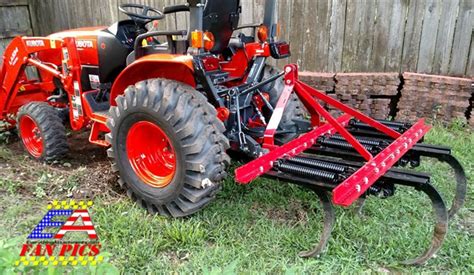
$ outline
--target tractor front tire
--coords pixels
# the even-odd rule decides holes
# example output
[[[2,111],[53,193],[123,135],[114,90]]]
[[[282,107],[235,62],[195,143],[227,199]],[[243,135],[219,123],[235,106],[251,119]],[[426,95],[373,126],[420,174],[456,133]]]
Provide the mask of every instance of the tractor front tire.
[[[281,133],[275,135],[275,142],[278,144],[284,144],[291,140],[295,138],[299,135],[297,123],[296,124],[295,120],[305,120],[307,112],[305,108],[299,99],[297,95],[293,93],[290,97],[288,101],[281,120],[278,130]],[[284,82],[283,77],[265,86],[262,90],[269,94],[269,101],[272,106],[275,107],[285,86]],[[277,69],[271,66],[267,65],[264,70],[263,79],[266,79],[279,73]]]
[[[53,107],[44,102],[30,102],[20,108],[17,114],[17,127],[18,133],[22,141],[23,146],[30,156],[37,160],[42,161],[49,162],[61,159],[67,154],[68,148],[66,130],[58,111]]]
[[[112,146],[107,152],[113,163],[113,170],[119,172],[119,183],[130,198],[153,214],[158,213],[163,216],[182,217],[193,214],[211,202],[220,188],[220,183],[226,176],[226,168],[230,161],[225,151],[230,147],[228,141],[224,134],[225,128],[222,122],[217,119],[216,111],[203,95],[189,86],[173,81],[162,79],[150,79],[128,87],[124,93],[116,98],[117,106],[111,108],[107,125],[111,131],[106,137]]]

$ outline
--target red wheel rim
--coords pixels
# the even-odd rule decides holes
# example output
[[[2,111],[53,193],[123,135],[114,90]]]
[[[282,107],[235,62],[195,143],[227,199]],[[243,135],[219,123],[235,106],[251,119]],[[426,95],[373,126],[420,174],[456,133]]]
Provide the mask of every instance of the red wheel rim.
[[[141,180],[148,185],[159,188],[166,187],[172,180],[176,171],[176,157],[174,149],[168,137],[160,127],[153,123],[146,121],[141,121],[134,124],[128,132],[126,143],[127,156],[134,171]]]
[[[28,115],[25,115],[21,117],[19,124],[21,138],[25,147],[30,154],[36,158],[42,157],[43,149],[43,141],[40,130],[35,121]]]

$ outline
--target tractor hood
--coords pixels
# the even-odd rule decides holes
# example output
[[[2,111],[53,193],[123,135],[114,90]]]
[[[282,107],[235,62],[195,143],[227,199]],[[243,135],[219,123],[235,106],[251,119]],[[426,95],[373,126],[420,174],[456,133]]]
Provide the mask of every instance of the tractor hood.
[[[47,37],[54,38],[58,38],[60,39],[66,37],[84,38],[87,37],[96,37],[98,36],[100,31],[104,30],[108,27],[100,26],[98,27],[89,27],[73,29],[59,32],[51,34]]]

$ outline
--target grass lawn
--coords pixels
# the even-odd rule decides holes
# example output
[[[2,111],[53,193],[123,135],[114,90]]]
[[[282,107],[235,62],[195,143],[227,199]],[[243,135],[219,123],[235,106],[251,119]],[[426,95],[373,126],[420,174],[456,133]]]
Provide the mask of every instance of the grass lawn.
[[[247,186],[237,186],[230,176],[215,201],[211,205],[192,217],[184,219],[167,219],[157,216],[151,216],[130,201],[117,186],[115,176],[111,173],[105,151],[88,144],[86,132],[71,137],[72,153],[64,162],[48,166],[31,161],[23,152],[17,138],[5,136],[0,144],[0,273],[25,270],[12,269],[13,262],[18,259],[20,246],[45,213],[45,205],[53,199],[63,200],[69,197],[93,200],[92,216],[108,262],[95,268],[73,268],[73,272],[81,274],[86,270],[101,273],[123,271],[127,273],[160,272],[203,272],[207,273],[238,272],[250,273],[271,272],[283,273],[318,272],[330,273],[375,272],[441,272],[474,273],[474,209],[472,183],[474,176],[474,134],[469,130],[456,126],[445,128],[437,126],[427,136],[427,143],[450,145],[462,163],[469,177],[469,188],[465,207],[449,225],[449,232],[439,253],[423,267],[405,267],[398,262],[421,254],[431,240],[433,221],[430,202],[423,194],[408,188],[398,188],[395,196],[384,200],[369,197],[362,217],[357,216],[350,209],[336,208],[337,222],[326,253],[317,259],[302,259],[297,256],[298,252],[312,247],[318,240],[322,226],[320,206],[316,197],[301,188],[281,182],[260,179]],[[445,165],[426,160],[420,169],[432,173],[434,184],[450,203],[453,196],[454,184],[453,176]],[[55,273],[66,270],[29,268],[27,270]]]

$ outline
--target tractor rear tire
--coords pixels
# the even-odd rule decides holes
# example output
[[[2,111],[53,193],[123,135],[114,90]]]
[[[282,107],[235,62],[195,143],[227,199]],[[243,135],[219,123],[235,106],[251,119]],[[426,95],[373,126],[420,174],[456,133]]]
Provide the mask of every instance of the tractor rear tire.
[[[287,104],[280,123],[278,130],[286,133],[282,134],[275,134],[275,142],[280,145],[286,143],[291,140],[295,138],[299,135],[298,131],[298,127],[294,119],[302,120],[306,118],[307,111],[303,105],[300,101],[296,94],[293,93],[290,98]],[[283,90],[285,86],[283,78],[279,78],[279,79],[263,87],[263,91],[269,93],[269,101],[272,106],[275,107]],[[269,65],[267,65],[264,70],[264,74],[263,79],[270,77],[279,73],[280,71],[273,67]]]
[[[19,109],[17,116],[17,127],[18,133],[22,141],[23,146],[30,156],[37,160],[41,161],[50,162],[64,158],[68,151],[68,146],[67,141],[66,130],[58,111],[53,107],[44,102],[30,102]]]
[[[116,97],[117,106],[110,108],[110,117],[107,124],[111,131],[106,137],[112,146],[107,153],[112,160],[114,171],[119,172],[119,183],[126,191],[128,196],[152,214],[158,213],[163,216],[182,217],[190,215],[200,210],[212,201],[219,190],[221,181],[226,177],[226,167],[231,163],[226,151],[229,147],[229,142],[224,135],[225,127],[217,117],[216,111],[203,95],[189,86],[178,82],[162,79],[150,79],[128,87],[123,95]]]

